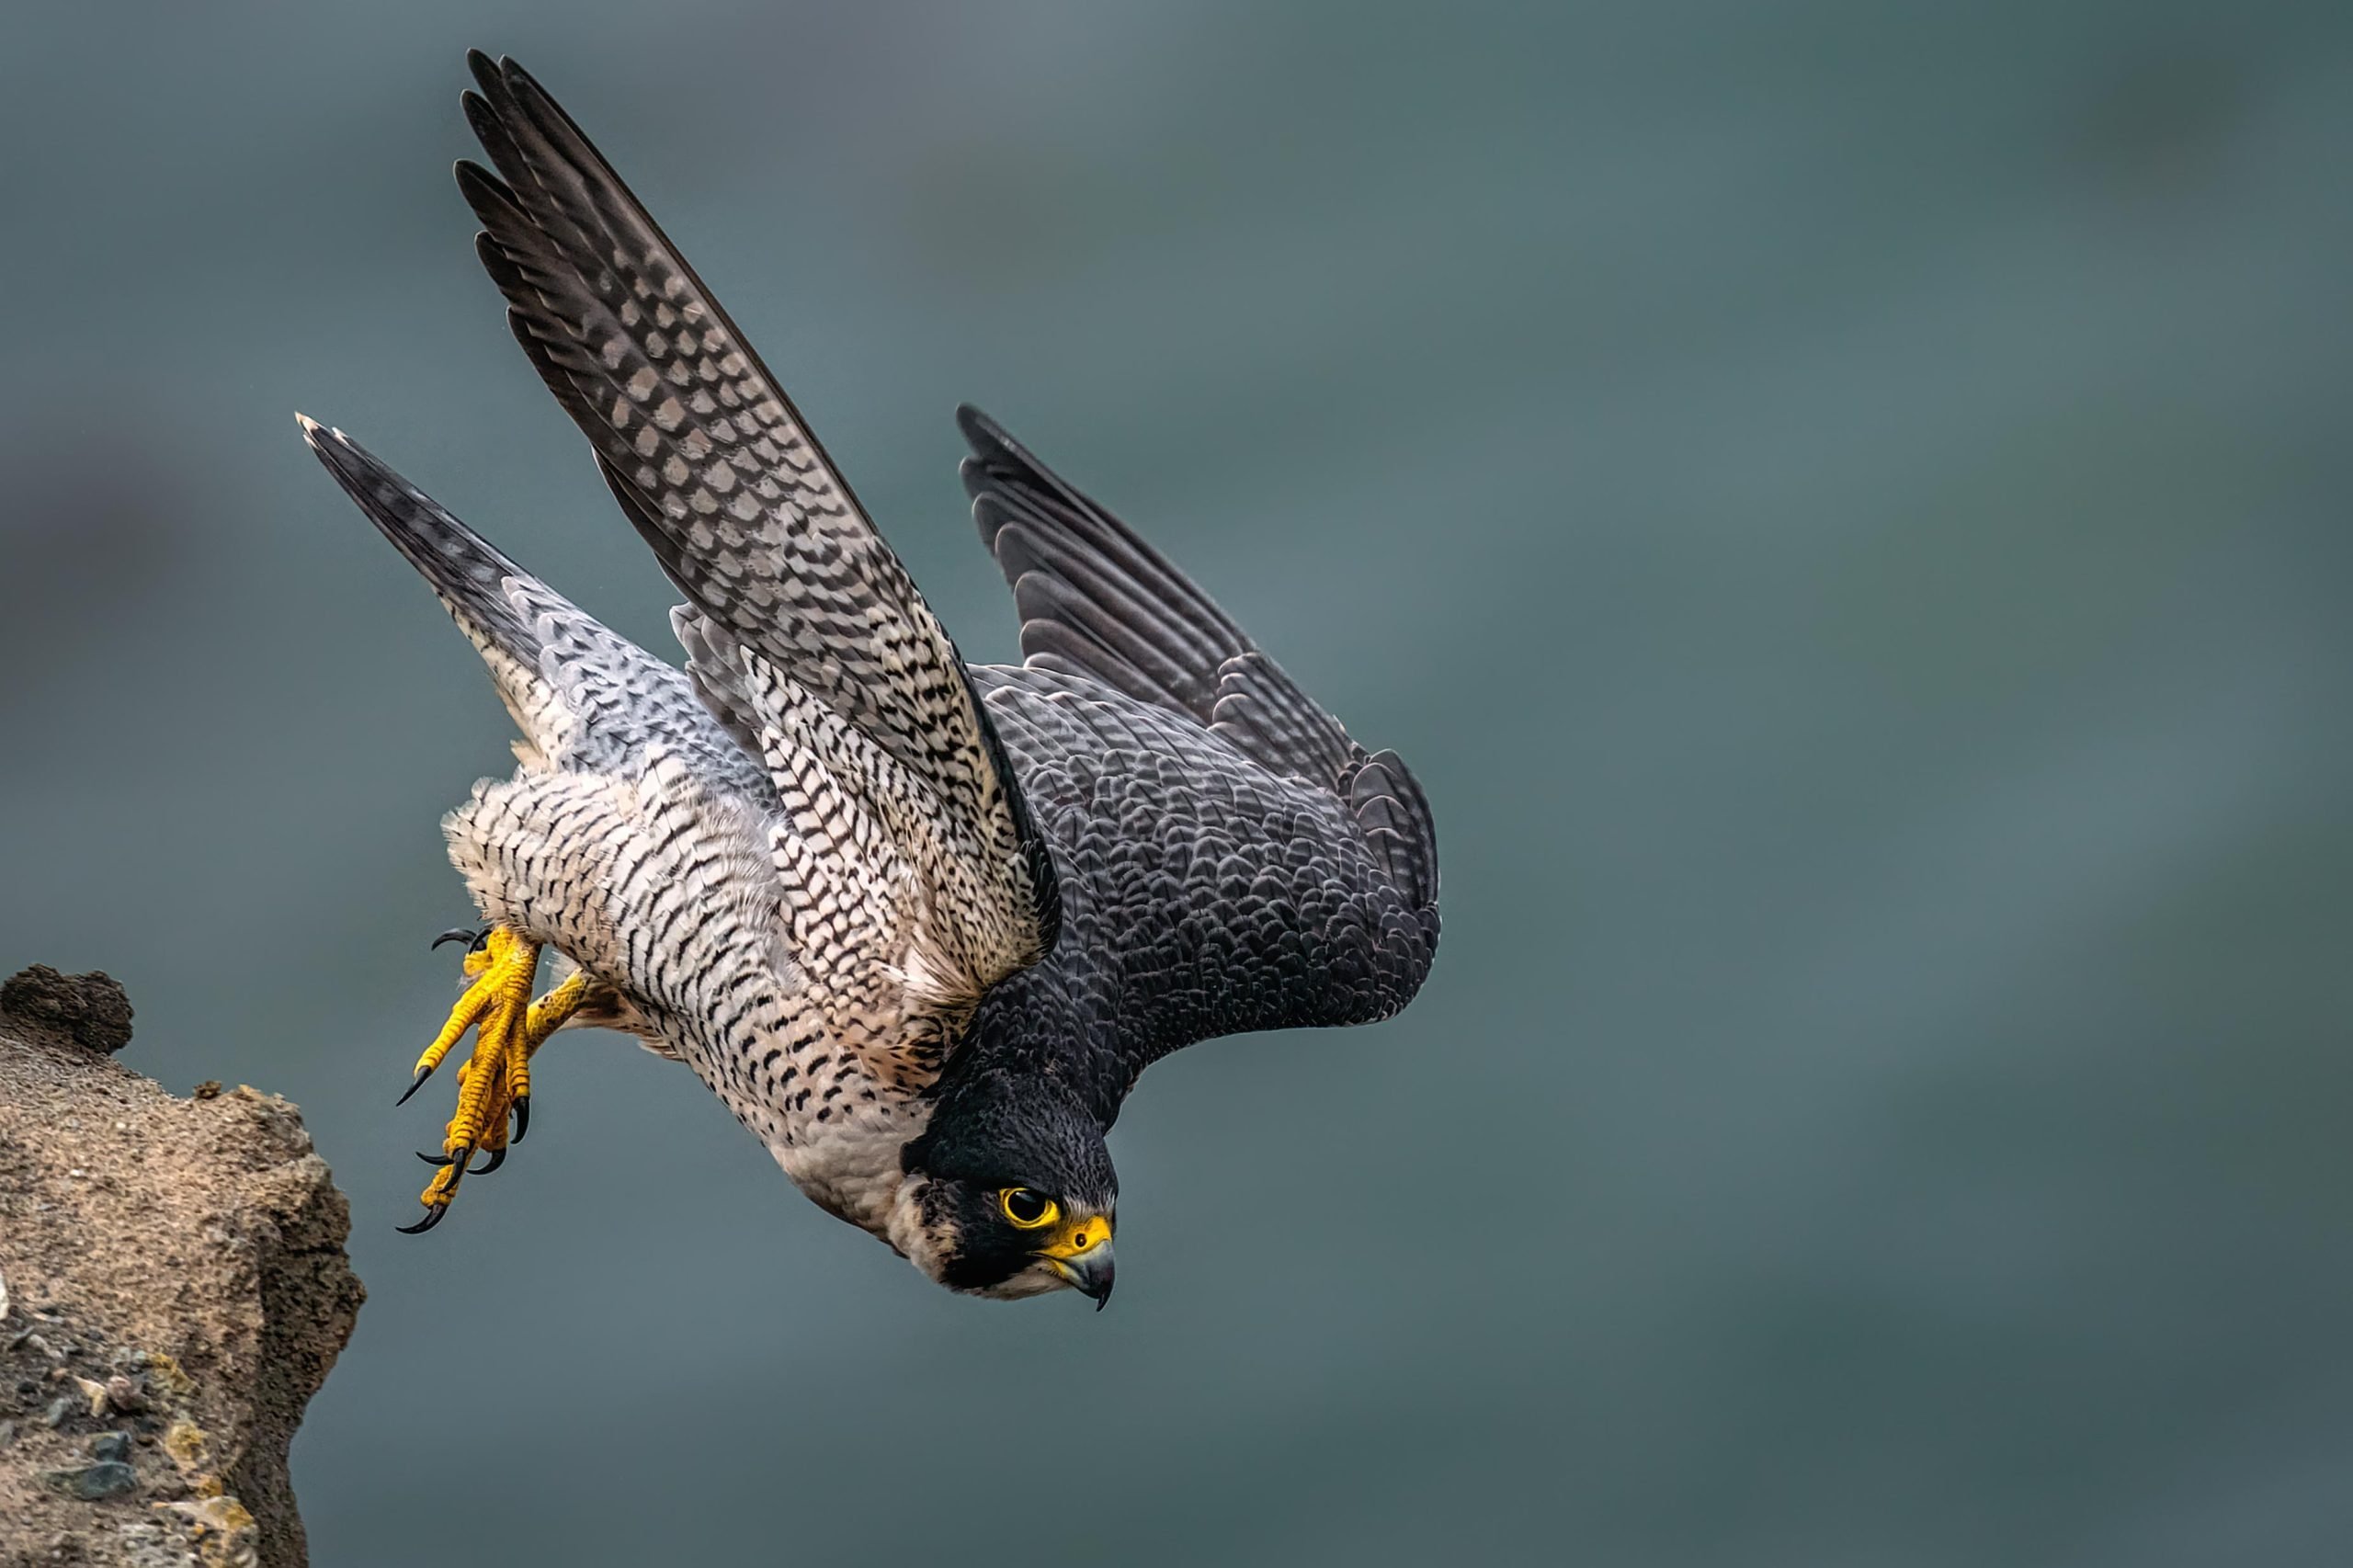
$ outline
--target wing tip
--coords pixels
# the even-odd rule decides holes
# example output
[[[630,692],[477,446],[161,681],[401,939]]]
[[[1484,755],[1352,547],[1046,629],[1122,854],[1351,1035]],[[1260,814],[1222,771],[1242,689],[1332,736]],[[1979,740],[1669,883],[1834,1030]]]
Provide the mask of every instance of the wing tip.
[[[955,417],[959,426],[968,442],[977,448],[984,443],[1002,444],[1006,438],[1003,429],[990,415],[971,403],[960,403],[955,409]]]
[[[476,82],[486,93],[495,91],[503,85],[502,73],[511,62],[510,57],[501,56],[494,59],[488,52],[478,48],[470,48],[466,51],[465,62],[469,71]]]
[[[339,481],[360,474],[391,473],[390,468],[340,428],[329,426],[297,410],[294,416],[306,445]]]
[[[470,158],[460,158],[453,165],[452,175],[461,195],[483,227],[478,238],[489,238],[494,231],[502,231],[514,237],[527,220],[521,219],[518,203],[510,184],[491,169]],[[478,129],[477,133],[487,143],[492,131]]]
[[[960,403],[956,409],[956,422],[972,455],[968,460],[965,481],[969,492],[976,494],[975,475],[982,483],[1035,483],[1042,479],[1054,490],[1067,487],[992,415],[971,403]]]

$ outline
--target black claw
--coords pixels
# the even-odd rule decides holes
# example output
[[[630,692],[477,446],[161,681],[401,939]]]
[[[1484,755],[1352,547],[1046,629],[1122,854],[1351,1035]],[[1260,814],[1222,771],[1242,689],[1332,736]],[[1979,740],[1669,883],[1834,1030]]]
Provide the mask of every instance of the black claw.
[[[437,937],[431,944],[431,949],[436,949],[447,943],[454,941],[465,943],[470,950],[485,939],[486,929],[459,927],[448,930]]]
[[[424,1067],[417,1071],[412,1083],[396,1102],[396,1106],[404,1105],[436,1071],[433,1067]]]
[[[529,1122],[529,1096],[517,1096],[513,1101],[514,1125],[509,1140],[510,1143],[519,1143],[526,1134]]]
[[[395,1228],[400,1233],[412,1234],[421,1234],[434,1228],[448,1212],[449,1206],[446,1202],[438,1207],[428,1207],[426,1217],[416,1224]]]
[[[479,1176],[496,1171],[504,1164],[506,1157],[506,1148],[499,1148],[489,1151],[490,1156],[488,1163],[481,1166],[473,1168],[470,1173]]]
[[[437,1154],[417,1151],[416,1155],[421,1161],[438,1167],[446,1166],[451,1163],[448,1154]]]

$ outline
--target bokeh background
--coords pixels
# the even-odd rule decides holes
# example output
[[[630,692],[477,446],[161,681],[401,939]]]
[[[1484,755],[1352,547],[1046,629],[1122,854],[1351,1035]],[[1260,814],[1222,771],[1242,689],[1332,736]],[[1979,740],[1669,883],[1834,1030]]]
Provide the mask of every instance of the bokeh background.
[[[316,1560],[337,1568],[521,1562],[2209,1564],[2353,1562],[2353,10],[2340,5],[1593,2],[1506,11],[1355,5],[435,4],[14,6],[0,65],[0,961],[112,970],[139,1007],[131,1063],[172,1084],[243,1079],[294,1096],[353,1201],[369,1305],[294,1453]],[[1114,1311],[959,1301],[800,1199],[689,1074],[608,1035],[573,1036],[546,1060],[530,1143],[428,1241],[402,1237],[442,1103],[391,1104],[455,973],[426,939],[468,915],[436,818],[506,758],[506,723],[467,646],[298,442],[295,409],[344,426],[617,628],[665,650],[665,587],[506,332],[451,181],[466,45],[523,57],[605,145],[789,382],[968,652],[1009,655],[1010,608],[961,506],[951,405],[974,399],[1165,544],[1365,740],[1409,756],[1439,812],[1448,936],[1423,999],[1378,1029],[1220,1042],[1155,1068],[1120,1124],[1122,1287]]]

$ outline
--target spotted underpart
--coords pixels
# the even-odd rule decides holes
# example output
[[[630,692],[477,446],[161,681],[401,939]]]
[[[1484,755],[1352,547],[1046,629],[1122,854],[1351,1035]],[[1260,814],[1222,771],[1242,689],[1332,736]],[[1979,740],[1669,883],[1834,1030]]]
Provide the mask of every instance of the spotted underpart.
[[[1438,940],[1436,847],[1427,802],[1394,753],[1368,754],[1171,564],[977,413],[962,412],[973,513],[1023,615],[1021,666],[968,666],[790,403],[709,292],[577,127],[518,66],[477,56],[465,110],[496,172],[463,164],[459,180],[485,227],[477,245],[525,351],[588,440],[612,492],[688,601],[672,618],[688,663],[680,672],[605,629],[339,433],[304,426],[334,475],[430,582],[483,657],[522,734],[513,778],[482,783],[445,824],[452,858],[485,916],[559,951],[594,981],[588,1020],[618,1024],[690,1064],[810,1195],[959,1289],[1017,1296],[1060,1286],[1012,1233],[988,1234],[998,1186],[1030,1186],[1108,1225],[1118,1193],[1101,1139],[1142,1069],[1188,1041],[1250,1029],[1364,1022],[1396,1012],[1419,988]]]

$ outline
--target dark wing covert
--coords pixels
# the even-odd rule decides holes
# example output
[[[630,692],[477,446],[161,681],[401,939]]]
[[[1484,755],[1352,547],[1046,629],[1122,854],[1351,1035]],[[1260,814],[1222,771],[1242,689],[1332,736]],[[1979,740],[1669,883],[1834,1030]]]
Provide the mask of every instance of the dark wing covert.
[[[1120,1094],[1149,1061],[1194,1040],[1245,1029],[1366,1022],[1402,1008],[1426,976],[1439,933],[1434,822],[1422,790],[1394,752],[1368,753],[1177,569],[1110,513],[1056,475],[983,413],[966,407],[959,419],[973,454],[961,466],[979,530],[1015,594],[1025,664],[1020,671],[978,671],[1058,856],[1073,936],[1101,950],[1092,973],[1076,949],[1023,981],[1037,990],[1063,982],[1087,994],[1064,1004],[1116,1038]]]

